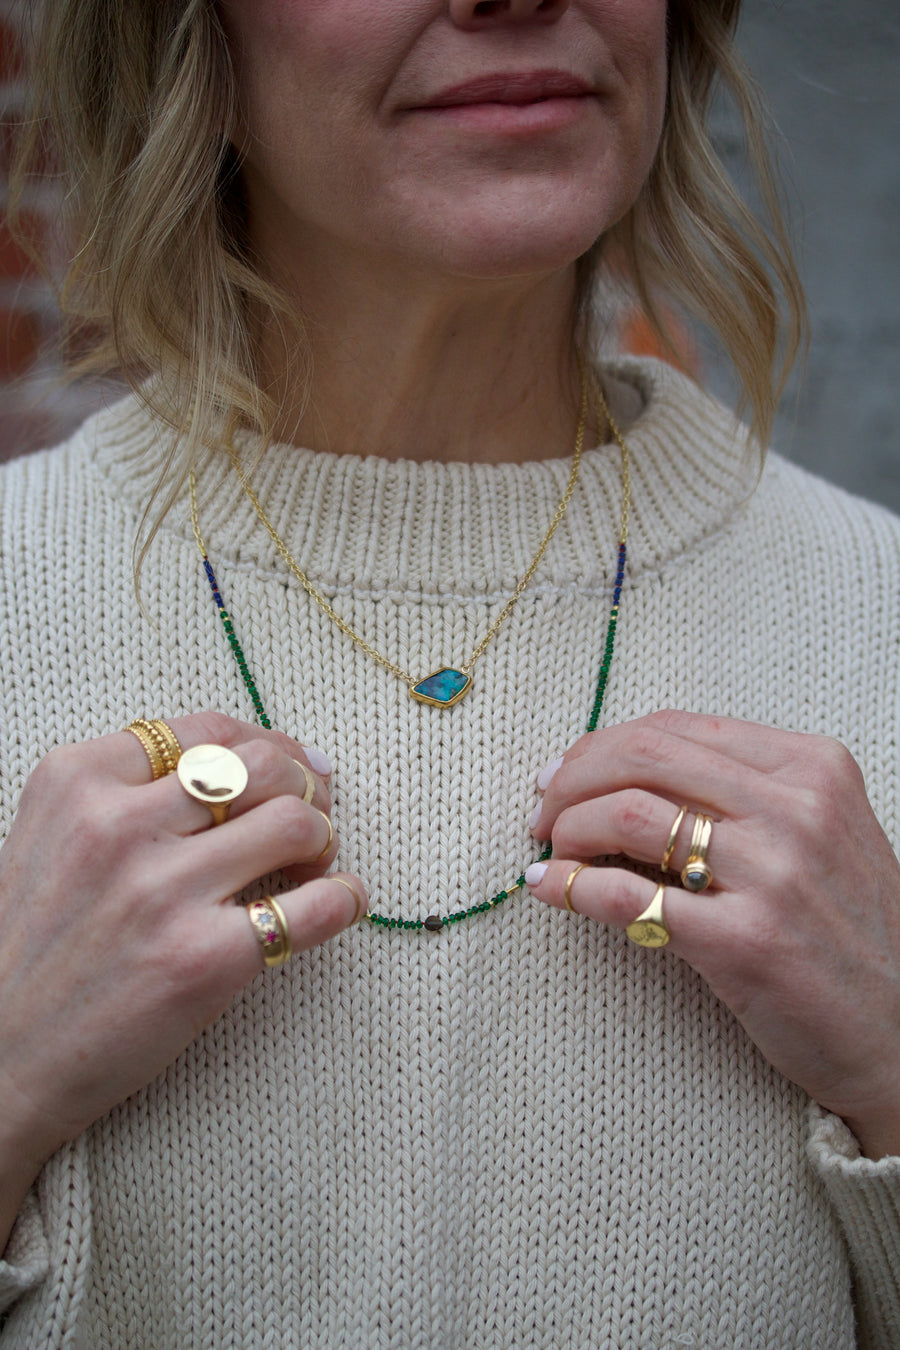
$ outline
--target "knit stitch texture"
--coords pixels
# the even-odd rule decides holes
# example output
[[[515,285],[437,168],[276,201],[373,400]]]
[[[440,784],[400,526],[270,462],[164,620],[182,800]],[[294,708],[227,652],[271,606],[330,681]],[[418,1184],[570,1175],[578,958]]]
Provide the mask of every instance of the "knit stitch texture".
[[[900,1159],[860,1160],[853,1136],[768,1065],[734,1019],[683,961],[629,945],[622,933],[544,906],[522,891],[497,910],[432,936],[358,926],[276,971],[263,972],[166,1072],[51,1159],[22,1213],[0,1274],[1,1350],[285,1350],[561,1350],[794,1350],[900,1346]],[[201,474],[200,520],[234,623],[273,723],[331,757],[340,865],[365,879],[374,909],[410,918],[459,908],[494,894],[538,854],[527,827],[537,771],[584,731],[610,605],[621,491],[618,449],[587,450],[577,493],[533,582],[474,670],[474,691],[453,711],[425,707],[336,630],[290,577],[227,469]],[[681,376],[654,362],[620,362],[618,402],[638,407],[627,429],[633,485],[629,562],[603,724],[675,707],[838,737],[860,761],[874,808],[896,849],[900,831],[900,521],[770,456],[763,473],[732,417]],[[135,716],[166,717],[212,708],[252,721],[252,707],[226,644],[181,500],[150,550],[142,583],[151,623],[135,608],[131,544],[167,435],[132,398],[90,420],[66,447],[7,465],[0,475],[0,642],[2,646],[2,832],[7,833],[27,774],[52,746],[115,732]],[[528,564],[566,482],[570,460],[499,466],[385,461],[272,447],[253,481],[278,530],[340,613],[393,661],[423,674],[469,654]]]

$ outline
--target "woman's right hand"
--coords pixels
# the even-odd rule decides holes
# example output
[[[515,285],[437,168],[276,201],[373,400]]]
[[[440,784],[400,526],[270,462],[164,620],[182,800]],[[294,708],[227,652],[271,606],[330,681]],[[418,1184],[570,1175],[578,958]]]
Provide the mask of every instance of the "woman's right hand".
[[[295,952],[327,941],[362,915],[366,895],[360,879],[345,875],[346,885],[323,875],[337,851],[336,839],[328,847],[330,799],[323,780],[317,775],[312,803],[305,804],[304,747],[286,736],[215,713],[201,713],[169,722],[183,749],[206,743],[226,745],[244,760],[250,779],[224,824],[213,828],[209,808],[187,794],[174,773],[152,782],[148,757],[137,738],[127,731],[50,752],[29,778],[0,862],[0,1174],[15,1160],[19,1185],[0,1185],[0,1193],[23,1193],[49,1155],[162,1071],[263,967],[260,947],[247,914],[230,897],[277,868],[301,885],[279,897]]]

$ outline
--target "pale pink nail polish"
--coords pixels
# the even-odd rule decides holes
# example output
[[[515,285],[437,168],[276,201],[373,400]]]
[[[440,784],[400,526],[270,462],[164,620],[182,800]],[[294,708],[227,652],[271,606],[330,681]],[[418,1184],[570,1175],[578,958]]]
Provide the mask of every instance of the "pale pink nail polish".
[[[531,887],[535,887],[539,885],[543,879],[548,868],[549,864],[542,862],[536,862],[529,865],[524,874],[526,883]]]
[[[548,763],[539,773],[537,779],[537,786],[541,791],[545,791],[553,777],[563,762],[563,757],[561,756]]]
[[[542,803],[538,801],[538,803],[530,814],[528,822],[529,826],[532,830],[536,827],[540,817],[542,809]]]
[[[332,770],[332,765],[328,758],[320,751],[312,747],[304,746],[303,750],[310,767],[315,773],[321,776],[326,776],[331,774]]]

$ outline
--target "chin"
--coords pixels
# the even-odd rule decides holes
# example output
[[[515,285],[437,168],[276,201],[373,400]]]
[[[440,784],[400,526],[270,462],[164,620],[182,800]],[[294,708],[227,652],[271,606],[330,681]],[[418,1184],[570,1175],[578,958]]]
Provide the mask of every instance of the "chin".
[[[418,265],[430,265],[450,275],[494,280],[551,273],[571,266],[626,214],[639,190],[609,194],[597,190],[596,184],[570,180],[564,183],[540,184],[523,191],[520,184],[513,191],[482,193],[467,202],[463,193],[453,200],[432,201],[405,221],[410,228],[401,228],[392,234],[393,245],[406,246]]]
[[[486,231],[453,240],[440,255],[440,266],[448,274],[470,279],[499,280],[548,275],[568,269],[583,255],[591,249],[602,232],[593,227],[562,234],[557,230],[538,235],[532,230],[504,230],[493,233]]]
[[[417,264],[450,275],[470,278],[499,279],[551,273],[567,268],[592,247],[609,226],[606,220],[598,222],[596,215],[573,220],[560,212],[543,221],[537,217],[516,218],[504,213],[486,219],[481,213],[476,218],[460,219],[449,228],[445,217],[441,229],[427,228],[418,233],[412,248]]]

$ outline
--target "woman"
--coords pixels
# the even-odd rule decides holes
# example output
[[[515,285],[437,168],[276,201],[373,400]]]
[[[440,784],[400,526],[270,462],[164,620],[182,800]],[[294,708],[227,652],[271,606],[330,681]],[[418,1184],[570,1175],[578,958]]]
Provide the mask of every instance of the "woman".
[[[716,72],[748,98],[728,43],[739,7],[724,0],[561,0],[129,4],[60,0],[46,17],[43,106],[72,179],[76,237],[66,301],[95,337],[94,363],[117,359],[138,388],[60,449],[4,471],[4,804],[2,990],[3,1346],[713,1347],[890,1346],[900,1335],[900,1094],[892,1042],[900,1016],[898,693],[899,524],[752,447],[734,419],[683,377],[652,361],[590,362],[590,286],[624,254],[641,286],[660,280],[711,316],[731,347],[761,434],[771,421],[777,322],[771,270],[798,311],[790,262],[741,209],[711,157],[702,124]]]

